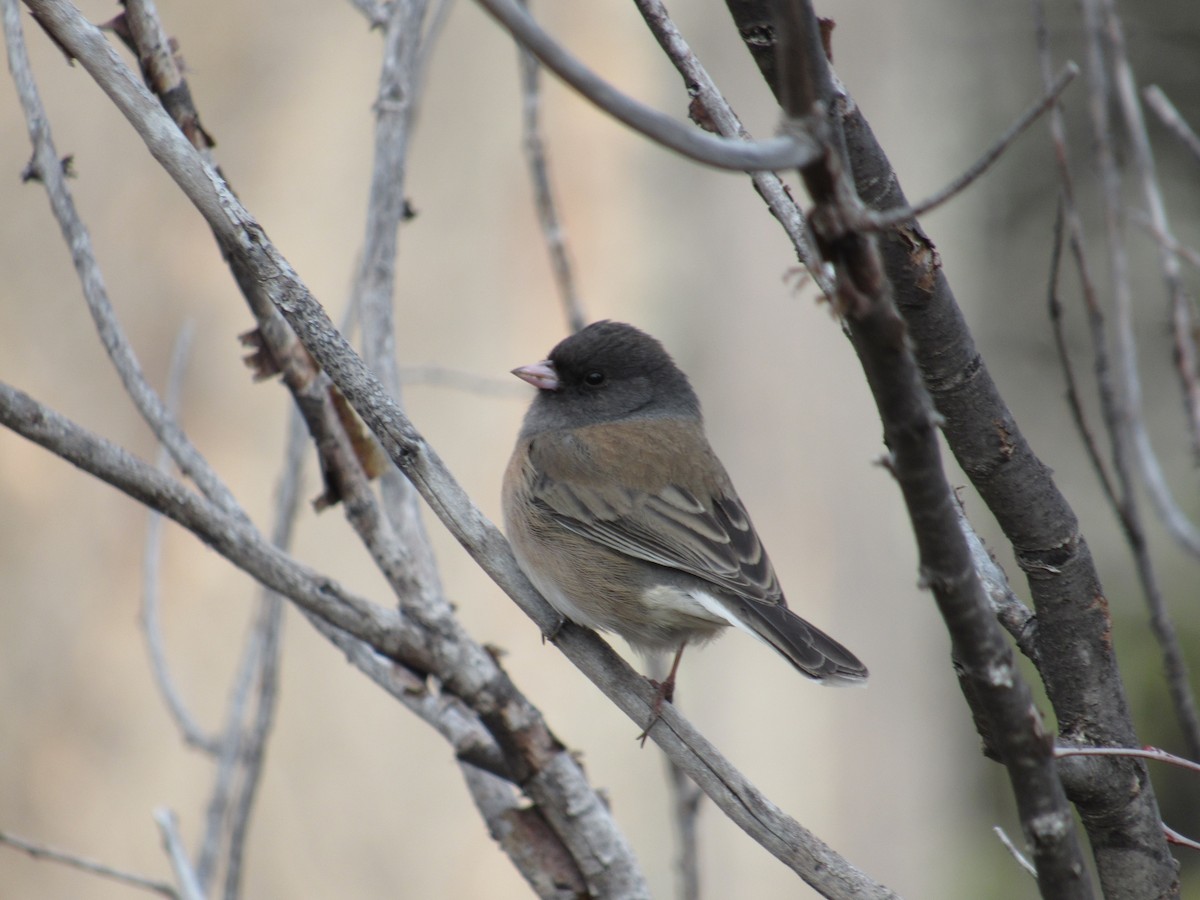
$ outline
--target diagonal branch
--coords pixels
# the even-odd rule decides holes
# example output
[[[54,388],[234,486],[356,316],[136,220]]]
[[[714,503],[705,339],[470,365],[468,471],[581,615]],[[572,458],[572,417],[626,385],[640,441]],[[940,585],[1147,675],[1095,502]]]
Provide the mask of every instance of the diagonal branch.
[[[914,219],[879,235],[879,248],[925,382],[941,417],[941,430],[955,458],[997,520],[1026,576],[1038,623],[1036,633],[1042,676],[1062,734],[1089,744],[1127,746],[1138,743],[1112,642],[1112,627],[1093,558],[1074,513],[1047,466],[1034,453],[978,351],[932,242]],[[1093,767],[1085,776],[1064,764],[1061,772],[1088,832],[1103,890],[1114,895],[1141,896],[1166,894],[1175,882],[1175,865],[1162,834],[1156,800],[1144,766],[1130,760],[1111,760],[1108,767]],[[908,205],[898,177],[853,97],[841,92],[834,108],[845,134],[853,176],[860,196],[873,209],[884,210]],[[778,96],[779,82],[770,0],[728,0],[727,4],[745,44],[770,87]]]
[[[842,311],[881,418],[890,455],[890,467],[901,488],[918,547],[922,582],[932,591],[952,641],[956,672],[986,744],[1005,766],[1026,839],[1031,845],[1040,888],[1044,897],[1091,898],[1093,893],[1073,817],[1055,766],[1052,737],[1035,706],[1029,685],[1016,667],[1014,655],[990,607],[957,516],[958,506],[942,466],[934,408],[909,345],[906,327],[895,306],[875,236],[846,226],[855,222],[860,206],[844,146],[835,138],[825,156],[799,172],[816,206],[813,214],[820,252],[835,268],[836,306]],[[809,0],[781,0],[776,6],[778,92],[785,115],[794,119],[834,108],[834,90],[816,17]]]

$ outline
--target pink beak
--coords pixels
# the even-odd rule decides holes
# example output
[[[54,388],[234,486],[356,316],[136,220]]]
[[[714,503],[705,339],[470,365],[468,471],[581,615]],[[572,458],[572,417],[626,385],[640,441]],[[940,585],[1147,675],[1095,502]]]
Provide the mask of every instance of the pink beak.
[[[561,385],[553,364],[549,359],[540,362],[512,369],[512,374],[541,390],[556,391],[560,389]]]

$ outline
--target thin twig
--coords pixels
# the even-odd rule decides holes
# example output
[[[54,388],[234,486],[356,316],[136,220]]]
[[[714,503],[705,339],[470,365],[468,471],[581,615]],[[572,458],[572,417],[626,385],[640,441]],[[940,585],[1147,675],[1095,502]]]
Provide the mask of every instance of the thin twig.
[[[636,5],[660,46],[682,76],[693,105],[692,118],[715,130],[726,138],[750,140],[750,136],[671,18],[661,0],[634,0]],[[799,262],[804,266],[826,298],[833,299],[833,282],[816,253],[804,214],[779,176],[772,172],[750,172],[753,185],[792,243]]]
[[[179,894],[171,884],[114,868],[105,864],[28,840],[0,830],[0,843],[24,852],[35,859],[45,859],[135,887],[151,891],[170,898],[178,898]],[[2,0],[7,3],[11,0]]]
[[[688,777],[684,771],[665,756],[668,773],[668,783],[672,798],[673,818],[679,843],[677,868],[679,875],[677,896],[682,900],[699,900],[701,892],[699,838],[697,826],[699,813],[703,806],[704,794]]]
[[[1070,163],[1063,112],[1057,103],[1051,112],[1049,124],[1061,188],[1061,210],[1071,252],[1079,278],[1088,323],[1093,355],[1093,368],[1102,415],[1109,440],[1113,469],[1125,484],[1128,478],[1125,432],[1118,426],[1120,403],[1112,375],[1107,330],[1087,252],[1083,225],[1075,198],[1075,185]],[[1109,474],[1089,428],[1079,431],[1105,495],[1118,519],[1122,516],[1122,503],[1116,488],[1116,478]],[[1052,78],[1052,62],[1043,0],[1033,0],[1033,4],[1039,63],[1044,84]],[[1051,292],[1051,316],[1057,337],[1059,323],[1053,318],[1057,278],[1056,266],[1052,265]],[[1060,357],[1066,365],[1069,358],[1060,350]],[[1081,419],[1076,416],[1077,430]]]
[[[819,144],[800,122],[791,123],[787,135],[763,141],[751,142],[716,137],[685,125],[623,94],[582,64],[548,34],[513,0],[477,0],[480,4],[544,65],[588,100],[616,119],[651,140],[698,162],[718,168],[740,171],[782,170],[810,163],[820,152]]]
[[[1071,745],[1057,745],[1054,751],[1056,757],[1063,758],[1077,756],[1114,756],[1145,759],[1164,763],[1200,774],[1200,763],[1168,752],[1156,747],[1148,746],[1137,748],[1105,747],[1091,747]]]
[[[155,811],[154,817],[178,883],[180,900],[206,900],[204,891],[188,858],[178,831],[178,823],[175,815],[170,809],[160,809]]]
[[[1187,847],[1193,850],[1200,850],[1200,842],[1185,836],[1164,824],[1163,829],[1169,843]]]
[[[1200,533],[1176,504],[1167,486],[1146,428],[1134,322],[1134,299],[1129,270],[1129,261],[1121,227],[1122,205],[1119,174],[1108,111],[1110,91],[1116,90],[1128,123],[1140,117],[1129,105],[1136,106],[1136,93],[1125,53],[1120,24],[1111,6],[1100,7],[1095,0],[1085,0],[1082,5],[1088,37],[1090,114],[1104,193],[1107,245],[1113,284],[1113,321],[1115,358],[1123,393],[1121,409],[1105,411],[1113,441],[1126,441],[1160,518],[1179,544],[1200,556]],[[1162,650],[1167,685],[1174,710],[1191,755],[1200,757],[1200,723],[1185,657],[1151,559],[1134,483],[1114,442],[1114,467],[1120,487],[1120,519],[1133,555],[1150,614],[1150,626]],[[1109,65],[1115,67],[1116,86],[1109,80]]]
[[[1090,462],[1099,479],[1102,490],[1114,510],[1120,512],[1120,502],[1107,467],[1086,416],[1067,341],[1063,321],[1063,310],[1058,291],[1067,200],[1063,196],[1060,200],[1055,226],[1047,299],[1049,315],[1057,353],[1063,370],[1068,405],[1077,431],[1080,435]]]
[[[243,863],[253,804],[261,781],[267,743],[277,706],[281,640],[283,621],[283,597],[275,592],[264,589],[260,598],[258,615],[244,657],[248,665],[253,665],[257,689],[254,698],[254,708],[243,738],[241,779],[229,804],[225,881],[225,900],[235,900],[240,894]],[[290,548],[301,505],[301,487],[308,444],[304,421],[294,407],[289,416],[283,466],[277,487],[272,542],[282,550]]]
[[[1020,867],[1030,875],[1036,879],[1037,875],[1036,868],[1032,865],[1024,854],[1017,848],[1004,829],[1000,826],[993,826],[993,830],[1003,845],[1009,852]]]
[[[4,28],[10,67],[24,113],[26,125],[33,148],[33,168],[46,191],[51,207],[72,257],[96,330],[126,391],[139,413],[185,475],[191,479],[209,499],[234,515],[244,515],[232,494],[168,413],[161,400],[146,379],[135,353],[113,310],[101,272],[93,251],[89,233],[78,214],[54,144],[51,130],[30,67],[17,5],[6,0],[4,7]]]
[[[1163,123],[1195,158],[1200,163],[1200,138],[1183,117],[1176,107],[1158,85],[1151,85],[1142,90],[1142,96]]]
[[[1138,350],[1134,324],[1134,297],[1129,269],[1128,252],[1122,237],[1120,223],[1123,208],[1120,190],[1120,175],[1111,143],[1113,132],[1106,104],[1113,100],[1119,102],[1128,122],[1141,115],[1129,106],[1136,106],[1136,93],[1124,48],[1123,33],[1114,11],[1108,3],[1100,7],[1100,0],[1085,0],[1083,4],[1090,56],[1093,60],[1091,113],[1097,155],[1101,170],[1106,210],[1107,242],[1114,289],[1114,346],[1117,369],[1124,395],[1123,424],[1129,435],[1130,449],[1142,482],[1161,521],[1178,544],[1200,559],[1200,530],[1174,499],[1149,436],[1144,419],[1144,400],[1138,364]],[[1200,731],[1198,727],[1195,741],[1200,749]]]
[[[427,14],[426,19],[427,23],[423,33],[418,51],[415,74],[415,81],[418,90],[423,88],[435,48],[448,20],[450,12],[453,6],[454,0],[430,0],[433,7],[432,12]]]
[[[155,681],[170,713],[186,743],[214,756],[221,745],[217,736],[207,733],[191,713],[173,677],[167,655],[160,617],[159,569],[163,529],[163,516],[150,509],[148,516],[143,557],[143,595],[140,610],[140,622],[145,638]],[[177,335],[170,360],[164,404],[169,415],[177,417],[181,390],[193,334],[191,324],[185,322]],[[171,458],[165,446],[159,443],[156,462],[159,471],[167,476]]]
[[[364,359],[394,398],[401,398],[395,341],[396,262],[401,225],[406,220],[407,204],[405,197],[408,154],[421,99],[423,70],[441,27],[439,20],[424,28],[428,5],[425,0],[400,0],[391,5],[385,27],[376,104],[372,169],[363,246],[350,304],[358,312]],[[375,555],[396,561],[389,579],[398,592],[429,597],[440,595],[441,589],[431,546],[420,515],[418,495],[396,467],[384,465],[381,476],[382,509],[390,526],[382,552]],[[323,466],[327,473],[335,470],[340,492],[355,492],[346,482],[357,479],[358,465],[321,449]],[[355,512],[348,503],[343,509],[351,517]],[[444,13],[447,4],[438,5]]]
[[[540,89],[540,67],[535,57],[518,42],[518,61],[522,98],[523,145],[532,183],[536,210],[562,305],[566,315],[568,327],[572,332],[581,330],[588,322],[575,281],[566,238],[551,182],[540,118],[542,95]],[[518,0],[523,7],[527,7],[527,0]]]
[[[213,782],[206,811],[206,821],[195,868],[198,879],[207,893],[224,854],[227,864],[235,854],[239,864],[236,870],[226,867],[226,888],[238,885],[249,813],[257,787],[266,742],[275,707],[279,638],[282,616],[282,605],[278,594],[265,590],[260,598],[255,623],[249,631],[230,693]],[[237,824],[230,814],[241,803],[243,816]],[[286,546],[274,541],[279,550],[287,550]],[[284,524],[285,533],[290,532],[291,522]],[[277,517],[276,532],[281,528]]]
[[[251,640],[256,643],[256,688],[253,710],[241,742],[241,777],[228,804],[227,844],[225,878],[225,900],[233,900],[241,895],[241,882],[251,815],[262,777],[267,745],[277,706],[281,639],[283,619],[283,598],[275,592],[264,591]],[[300,425],[300,448],[307,450],[306,433]],[[298,493],[293,508],[299,508]]]
[[[1190,747],[1197,732],[1187,722],[1195,722],[1195,708],[1187,678],[1179,676],[1179,666],[1187,667],[1170,622],[1149,551],[1128,457],[1133,420],[1140,412],[1126,407],[1132,400],[1119,398],[1109,360],[1108,331],[1086,255],[1082,224],[1077,211],[1061,110],[1056,106],[1051,116],[1050,125],[1063,191],[1063,208],[1069,232],[1072,251],[1079,272],[1093,350],[1098,397],[1110,448],[1113,478],[1109,479],[1096,451],[1093,463],[1133,556],[1138,577],[1151,612],[1151,623],[1163,652],[1169,692]],[[1118,326],[1118,361],[1123,339],[1127,350],[1132,340],[1132,326],[1129,321],[1131,302],[1126,252],[1120,231],[1120,176],[1116,165],[1108,112],[1110,87],[1101,39],[1099,12],[1092,1],[1082,5],[1087,34],[1088,78],[1088,106],[1105,207],[1105,227],[1117,318],[1125,323]],[[1042,77],[1048,80],[1051,64],[1043,0],[1033,0]],[[1088,433],[1081,432],[1088,447]]]
[[[1105,0],[1105,22],[1109,39],[1117,96],[1133,149],[1133,155],[1150,220],[1156,232],[1174,238],[1172,232],[1131,64],[1126,53],[1123,27],[1112,0]],[[1183,283],[1179,258],[1161,241],[1158,245],[1160,265],[1170,304],[1174,358],[1184,402],[1184,409],[1191,437],[1193,458],[1200,459],[1200,380],[1198,376],[1198,349],[1196,343],[1196,316],[1194,301]],[[1200,747],[1200,720],[1198,720],[1196,744]],[[1193,552],[1200,557],[1200,545]]]
[[[1134,210],[1129,213],[1129,217],[1132,222],[1145,230],[1160,244],[1195,268],[1200,269],[1200,251],[1182,243],[1176,237],[1159,232],[1147,216],[1139,211]]]
[[[960,193],[981,177],[1018,138],[1045,113],[1055,105],[1061,95],[1080,72],[1079,66],[1072,62],[1068,62],[1053,82],[1048,85],[1041,98],[1033,103],[983,154],[980,158],[949,184],[923,200],[910,207],[884,211],[864,210],[862,227],[869,230],[887,230],[925,213],[945,203]]]
[[[1036,667],[1040,662],[1037,644],[1035,639],[1036,617],[1031,609],[1018,598],[1002,568],[996,561],[966,515],[961,502],[958,502],[957,511],[960,525],[969,547],[974,566],[998,620],[1013,638],[1018,648]]]

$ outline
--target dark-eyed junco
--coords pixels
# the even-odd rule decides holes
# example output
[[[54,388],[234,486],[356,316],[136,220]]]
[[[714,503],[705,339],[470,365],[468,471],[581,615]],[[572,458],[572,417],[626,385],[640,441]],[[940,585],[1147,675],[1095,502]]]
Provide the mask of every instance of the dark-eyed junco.
[[[706,439],[699,401],[688,380],[658,341],[630,325],[602,320],[559,342],[545,361],[515,369],[512,373],[538,388],[504,477],[503,502],[506,529],[520,567],[552,606],[570,621],[599,630],[617,632],[639,651],[676,651],[669,677],[659,690],[652,726],[664,699],[669,701],[683,647],[711,639],[730,624],[769,643],[805,676],[825,684],[862,683],[868,670],[852,653],[788,609],[771,563],[733,485]]]

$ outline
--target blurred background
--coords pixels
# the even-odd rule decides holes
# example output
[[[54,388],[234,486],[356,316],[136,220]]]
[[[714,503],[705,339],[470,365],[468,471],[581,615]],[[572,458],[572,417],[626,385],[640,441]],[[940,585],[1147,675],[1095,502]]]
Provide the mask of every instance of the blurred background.
[[[546,78],[545,115],[551,169],[587,314],[632,321],[664,340],[703,398],[711,438],[754,516],[793,607],[850,646],[873,671],[868,690],[830,691],[804,683],[776,656],[739,633],[687,657],[676,697],[683,712],[777,804],[867,872],[908,897],[1034,897],[1035,888],[992,834],[996,824],[1019,836],[1003,773],[983,757],[948,662],[948,640],[928,594],[919,590],[914,546],[897,488],[879,465],[882,433],[851,348],[809,283],[797,288],[792,251],[745,177],[702,169],[651,145]],[[213,775],[209,760],[184,746],[155,689],[138,620],[146,511],[8,431],[0,435],[0,829],[151,876],[169,875],[151,812],[173,808],[190,843],[198,839]],[[402,365],[434,365],[499,380],[494,392],[408,384],[403,399],[413,420],[489,517],[499,520],[499,479],[530,393],[505,373],[542,357],[567,329],[534,213],[521,144],[516,50],[476,5],[459,0],[434,53],[409,166],[407,193],[418,215],[400,234],[397,344]],[[488,837],[443,741],[372,686],[298,617],[288,613],[279,712],[248,850],[246,897],[527,897],[530,892]],[[192,92],[234,189],[336,320],[345,307],[364,227],[380,40],[350,3],[268,0],[249,4],[161,1],[158,9],[186,59]],[[278,383],[252,384],[236,337],[253,323],[202,222],[97,87],[22,16],[59,153],[74,154],[74,190],[116,307],[152,382],[163,386],[172,344],[186,322],[196,330],[181,413],[187,430],[265,531],[280,461],[288,397]],[[1132,566],[1069,421],[1044,306],[1057,179],[1044,126],[1022,140],[978,186],[924,219],[984,355],[1025,432],[1076,507],[1100,565],[1116,621],[1115,639],[1143,740],[1179,750]],[[1028,5],[838,0],[818,7],[835,21],[834,62],[915,200],[959,174],[1041,92]],[[104,357],[41,187],[19,182],[30,148],[13,89],[0,87],[0,378],[149,460],[156,448]],[[609,798],[659,897],[673,896],[675,854],[661,756],[528,622],[429,515],[446,589],[474,637],[505,649],[504,665]],[[162,571],[166,641],[176,677],[199,720],[217,726],[256,594],[255,584],[177,528],[167,526]],[[631,4],[537,4],[536,13],[553,33],[624,91],[683,118],[688,97]],[[1147,2],[1125,9],[1132,59],[1142,84],[1159,83],[1193,124],[1200,124],[1200,9],[1186,2]],[[1165,294],[1151,267],[1138,272],[1144,384],[1152,430],[1181,500],[1197,513],[1195,479],[1171,369]],[[675,8],[678,25],[754,134],[772,133],[776,109],[720,1]],[[701,813],[702,878],[707,896],[809,897],[796,877],[709,807]],[[337,511],[303,512],[295,555],[383,605],[394,602]],[[127,897],[132,890],[0,848],[0,894],[12,898]],[[1200,245],[1198,170],[1152,122],[1174,224],[1183,243]],[[1153,552],[1185,642],[1197,647],[1197,569],[1154,527]],[[1154,769],[1168,824],[1200,836],[1196,781]],[[1100,240],[1079,84],[1069,92],[1076,157],[1093,238]],[[1082,55],[1074,5],[1052,4],[1052,39],[1058,61]],[[1091,371],[1081,314],[1068,279],[1069,317],[1080,372]],[[968,509],[1003,561],[1008,558],[986,511],[967,493]],[[116,3],[83,3],[94,22],[117,15]],[[1142,239],[1134,263],[1152,267],[1153,247]]]

